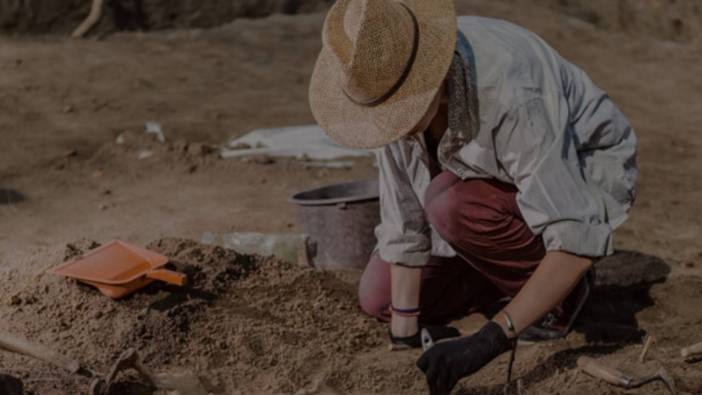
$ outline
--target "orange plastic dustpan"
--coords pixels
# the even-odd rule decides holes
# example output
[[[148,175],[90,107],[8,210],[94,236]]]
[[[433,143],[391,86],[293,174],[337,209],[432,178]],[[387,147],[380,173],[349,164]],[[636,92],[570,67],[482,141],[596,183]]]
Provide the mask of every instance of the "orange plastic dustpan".
[[[76,259],[62,264],[52,269],[51,272],[59,275],[76,279],[95,286],[109,296],[115,298],[124,296],[125,292],[130,293],[147,285],[154,280],[158,280],[183,287],[188,282],[185,274],[161,268],[169,261],[167,257],[139,247],[120,241],[112,241]]]

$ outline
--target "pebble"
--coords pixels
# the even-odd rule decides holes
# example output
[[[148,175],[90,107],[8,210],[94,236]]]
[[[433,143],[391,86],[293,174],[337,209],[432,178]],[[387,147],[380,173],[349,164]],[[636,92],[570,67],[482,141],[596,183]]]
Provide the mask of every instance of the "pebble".
[[[137,159],[140,160],[146,159],[152,157],[154,154],[154,152],[149,150],[142,150],[137,153]]]
[[[203,157],[213,152],[214,152],[214,148],[211,147],[205,144],[199,143],[192,143],[187,146],[187,155],[195,157]]]

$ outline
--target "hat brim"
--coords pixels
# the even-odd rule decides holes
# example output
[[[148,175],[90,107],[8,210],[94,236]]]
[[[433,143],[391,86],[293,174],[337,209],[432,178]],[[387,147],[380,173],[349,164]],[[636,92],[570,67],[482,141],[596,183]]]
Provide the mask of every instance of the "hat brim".
[[[360,105],[351,101],[343,91],[344,74],[337,58],[330,50],[323,48],[317,60],[310,84],[309,98],[313,115],[321,127],[335,142],[348,147],[368,149],[382,147],[409,134],[423,118],[441,87],[451,64],[457,37],[457,21],[453,0],[402,0],[415,13],[419,26],[419,41],[416,59],[404,83],[387,101],[372,107]]]

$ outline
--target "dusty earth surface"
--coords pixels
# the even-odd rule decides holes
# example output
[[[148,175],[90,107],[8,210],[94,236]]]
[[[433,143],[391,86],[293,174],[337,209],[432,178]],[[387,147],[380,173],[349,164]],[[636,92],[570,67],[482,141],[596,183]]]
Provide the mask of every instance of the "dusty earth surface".
[[[190,369],[198,374],[209,391],[216,394],[261,393],[421,394],[427,390],[414,364],[419,352],[388,352],[384,326],[359,314],[354,293],[358,273],[318,271],[196,244],[204,231],[294,232],[294,211],[285,201],[291,192],[337,181],[364,179],[376,173],[371,160],[358,160],[350,170],[308,169],[301,160],[251,161],[221,160],[211,148],[255,128],[312,123],[306,99],[307,85],[318,47],[323,13],[295,15],[275,15],[262,19],[241,19],[217,28],[106,34],[111,28],[104,25],[100,40],[71,41],[56,33],[70,31],[67,24],[22,29],[55,34],[0,36],[0,234],[0,328],[35,339],[104,372],[125,347],[138,347],[146,365],[159,370]],[[623,392],[576,372],[576,357],[589,354],[635,374],[649,373],[664,365],[676,379],[681,394],[702,394],[702,365],[681,362],[679,348],[702,340],[702,243],[699,238],[702,228],[702,138],[698,125],[702,124],[700,12],[697,1],[484,1],[458,1],[461,12],[506,18],[536,31],[605,88],[630,118],[640,138],[640,194],[630,221],[616,233],[618,254],[597,263],[599,284],[575,332],[564,340],[520,348],[516,368],[526,394],[665,394],[661,384]],[[190,275],[194,286],[184,291],[156,285],[122,302],[112,302],[89,288],[45,274],[46,270],[81,249],[116,238],[146,245],[164,254]],[[85,394],[89,382],[27,358],[0,354],[0,373],[20,378],[29,394]],[[460,385],[461,394],[501,394],[506,360],[506,355]],[[150,394],[136,376],[121,375],[115,394]],[[143,135],[144,122],[160,121],[168,139],[163,145]],[[657,337],[645,364],[636,363],[644,336]],[[481,318],[475,316],[456,324],[466,332],[475,329]],[[0,13],[5,18],[7,5],[32,3],[4,1]],[[181,22],[166,26],[200,26]],[[153,155],[138,160],[145,149]],[[32,25],[18,17],[10,21]]]

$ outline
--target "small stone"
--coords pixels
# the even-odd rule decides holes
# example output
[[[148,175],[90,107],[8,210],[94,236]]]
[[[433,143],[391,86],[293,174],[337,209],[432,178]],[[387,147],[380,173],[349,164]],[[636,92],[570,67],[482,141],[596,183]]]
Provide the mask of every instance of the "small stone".
[[[213,148],[207,145],[200,143],[192,143],[187,146],[187,155],[195,157],[203,157],[213,152],[214,150]]]
[[[103,211],[107,210],[110,207],[106,204],[100,204],[99,207],[100,210]]]
[[[65,114],[69,114],[74,112],[74,107],[70,105],[68,105],[63,107],[62,112]]]
[[[683,263],[683,266],[686,268],[694,268],[695,266],[694,262],[688,261],[687,261]]]
[[[152,157],[154,154],[154,152],[150,150],[142,150],[137,153],[137,159],[139,160],[143,160]]]

